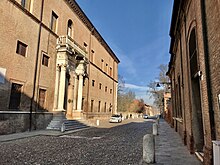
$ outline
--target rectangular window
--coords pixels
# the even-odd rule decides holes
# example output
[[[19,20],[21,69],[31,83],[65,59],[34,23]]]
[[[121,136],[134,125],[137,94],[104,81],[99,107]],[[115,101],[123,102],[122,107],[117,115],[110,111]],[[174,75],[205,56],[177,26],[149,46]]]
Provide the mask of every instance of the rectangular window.
[[[112,89],[110,89],[110,94],[112,94]]]
[[[94,88],[95,84],[95,80],[92,80],[92,85]]]
[[[94,52],[95,54],[94,50],[91,50],[91,62],[94,62]]]
[[[105,88],[105,92],[107,92],[107,85]]]
[[[102,111],[101,110],[101,101],[99,101],[98,108],[98,112]]]
[[[105,101],[104,109],[105,113],[107,109],[106,110],[107,106],[107,103]]]
[[[29,11],[30,11],[31,0],[21,0],[21,3],[22,7]]]
[[[20,107],[21,93],[22,89],[22,85],[20,84],[12,83],[11,88],[11,92],[9,105],[9,109],[19,109]]]
[[[94,100],[91,100],[91,112],[93,112],[93,110]]]
[[[101,59],[101,68],[103,71],[104,67],[104,61],[105,60]]]
[[[108,71],[108,64],[106,62],[106,74]]]
[[[46,90],[44,89],[39,89],[39,93],[38,106],[39,109],[45,109],[46,93]]]
[[[110,76],[112,76],[112,68],[110,66]]]
[[[49,57],[45,54],[43,54],[42,61],[42,65],[47,66],[48,68],[49,64]]]
[[[16,53],[22,55],[22,56],[26,56],[27,47],[28,46],[20,41],[17,41],[17,44]]]
[[[82,98],[82,105],[81,109],[83,110],[84,106],[84,98]]]
[[[102,85],[103,84],[99,83],[99,89],[102,89]]]
[[[88,44],[84,42],[84,47],[85,51],[87,51],[88,45]]]
[[[58,17],[54,11],[52,11],[51,24],[51,30],[54,32],[56,32],[57,28],[57,23]]]

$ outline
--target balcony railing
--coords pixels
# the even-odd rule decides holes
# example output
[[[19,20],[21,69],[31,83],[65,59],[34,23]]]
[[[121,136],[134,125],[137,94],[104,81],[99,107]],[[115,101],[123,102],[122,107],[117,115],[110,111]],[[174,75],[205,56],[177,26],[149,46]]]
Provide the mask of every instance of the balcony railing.
[[[68,47],[72,49],[74,49],[72,50],[84,56],[85,57],[87,57],[87,53],[85,49],[85,48],[82,47],[75,41],[70,37],[67,35],[65,36],[60,36],[57,40],[57,45],[61,47]]]

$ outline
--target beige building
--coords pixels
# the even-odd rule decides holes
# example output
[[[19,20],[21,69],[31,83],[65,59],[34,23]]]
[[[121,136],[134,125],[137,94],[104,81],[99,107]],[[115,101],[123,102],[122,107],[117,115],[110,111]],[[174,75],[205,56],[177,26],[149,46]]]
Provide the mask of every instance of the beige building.
[[[33,127],[37,129],[45,127],[51,119],[51,115],[57,112],[65,112],[68,119],[78,119],[82,118],[86,119],[96,117],[107,117],[113,113],[117,113],[117,96],[118,66],[119,60],[111,49],[78,5],[74,0],[58,0],[54,1],[48,0],[0,0],[0,13],[1,17],[0,26],[0,42],[1,46],[0,59],[0,127],[0,133],[7,133],[26,130]]]

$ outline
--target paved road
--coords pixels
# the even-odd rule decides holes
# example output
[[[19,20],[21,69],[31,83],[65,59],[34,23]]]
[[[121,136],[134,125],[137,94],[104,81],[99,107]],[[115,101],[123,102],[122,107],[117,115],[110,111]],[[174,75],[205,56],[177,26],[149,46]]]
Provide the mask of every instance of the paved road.
[[[135,119],[130,123],[123,122],[126,124],[111,124],[111,128],[93,128],[77,132],[70,134],[57,137],[53,136],[38,136],[6,142],[0,143],[0,165],[11,164],[17,164],[15,165],[24,164],[36,164],[34,165],[43,164],[62,164],[85,165],[135,165],[140,163],[142,158],[142,146],[143,136],[148,133],[152,133],[152,121],[145,121],[142,119]]]

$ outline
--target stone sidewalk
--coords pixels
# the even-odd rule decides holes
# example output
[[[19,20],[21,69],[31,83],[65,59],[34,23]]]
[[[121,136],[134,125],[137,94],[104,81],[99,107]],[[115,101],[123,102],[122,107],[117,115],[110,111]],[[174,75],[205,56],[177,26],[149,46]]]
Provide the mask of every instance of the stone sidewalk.
[[[158,130],[159,136],[158,134],[155,138],[155,148],[156,152],[155,155],[156,159],[156,163],[154,164],[161,165],[200,165],[202,164],[197,158],[195,155],[191,154],[190,153],[186,146],[184,146],[184,145],[179,134],[172,128],[169,125],[166,121],[162,120],[160,120],[159,128]],[[143,163],[143,165],[147,164],[145,163]]]

